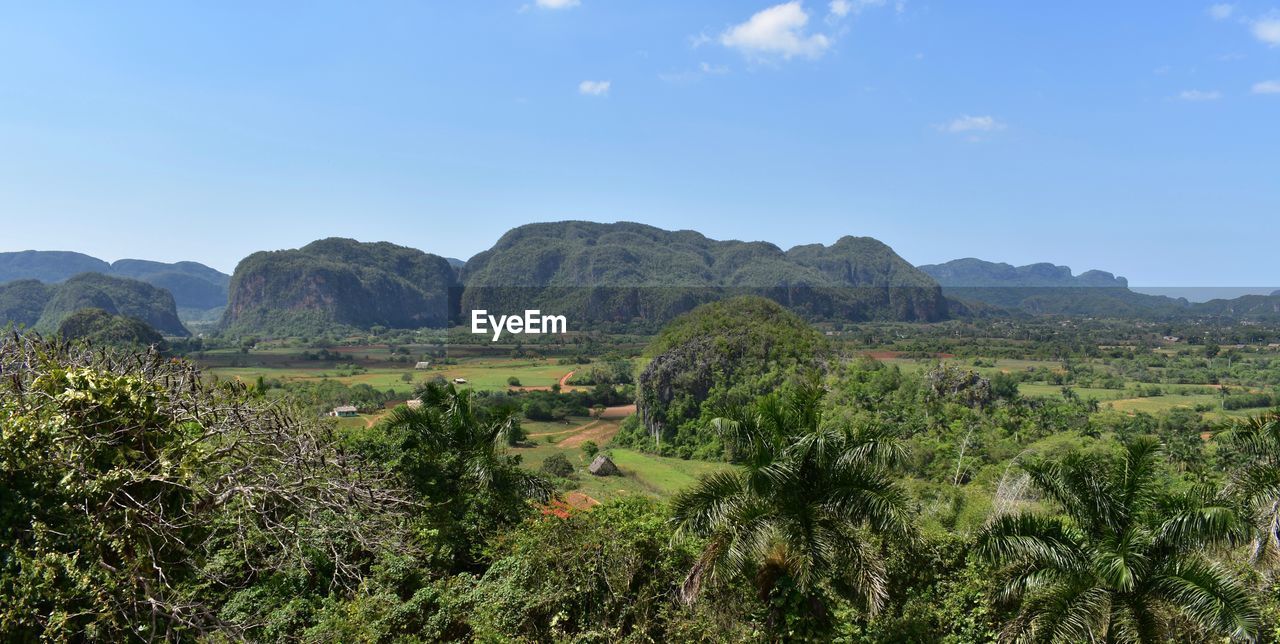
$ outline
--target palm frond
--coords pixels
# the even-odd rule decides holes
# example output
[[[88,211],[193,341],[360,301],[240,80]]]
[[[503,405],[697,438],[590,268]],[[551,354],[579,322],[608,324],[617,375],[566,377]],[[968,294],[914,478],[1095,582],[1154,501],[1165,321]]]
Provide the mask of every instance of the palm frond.
[[[1217,629],[1239,638],[1251,637],[1257,632],[1259,616],[1247,588],[1224,569],[1215,564],[1199,560],[1181,561],[1153,578],[1152,591],[1207,628]]]
[[[1000,516],[979,533],[976,550],[979,555],[992,562],[1028,561],[1065,572],[1086,570],[1090,563],[1080,543],[1081,536],[1061,519],[1030,513]]]

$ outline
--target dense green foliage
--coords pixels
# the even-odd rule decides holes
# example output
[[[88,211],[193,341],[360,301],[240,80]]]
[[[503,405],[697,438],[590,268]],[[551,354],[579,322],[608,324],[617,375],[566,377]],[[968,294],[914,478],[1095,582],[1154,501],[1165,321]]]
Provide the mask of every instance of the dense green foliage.
[[[801,319],[770,300],[757,297],[742,297],[704,305],[670,323],[644,352],[649,361],[638,381],[636,400],[641,423],[631,428],[621,439],[643,447],[682,455],[716,458],[722,449],[717,436],[707,428],[711,419],[730,414],[799,373],[819,370],[827,347],[824,338]]]
[[[587,512],[550,512],[497,543],[495,560],[476,588],[477,611],[474,620],[478,638],[499,640],[611,642],[698,641],[741,641],[755,639],[749,612],[757,607],[733,585],[717,585],[706,590],[709,600],[690,604],[679,600],[679,586],[697,559],[696,544],[676,539],[664,507],[641,499],[628,499]]]
[[[0,324],[28,327],[32,327],[38,322],[56,287],[34,280],[22,280],[0,284]]]
[[[623,325],[662,323],[702,303],[746,293],[764,295],[812,318],[934,320],[946,317],[946,306],[935,283],[879,242],[866,238],[845,237],[832,246],[801,246],[786,252],[767,242],[713,241],[694,231],[669,231],[634,223],[603,224],[575,221],[520,226],[506,233],[494,246],[470,259],[462,272],[466,286],[461,308],[510,311],[536,308],[565,315],[577,325],[608,323]]]
[[[332,450],[326,428],[268,408],[248,404],[237,391],[204,386],[197,371],[154,354],[119,356],[30,339],[9,338],[0,345],[0,520],[0,637],[9,641],[191,639],[197,632],[230,627],[218,614],[227,596],[256,585],[271,574],[314,576],[324,588],[356,584],[374,551],[399,548],[398,515],[405,501],[369,470],[359,474],[351,458]]]
[[[828,594],[854,598],[870,615],[880,610],[889,593],[879,537],[903,539],[911,532],[910,501],[888,468],[902,456],[893,426],[856,427],[824,423],[821,386],[805,380],[782,395],[768,394],[737,419],[716,419],[713,423],[729,451],[744,465],[739,471],[708,476],[673,499],[673,513],[680,530],[707,540],[704,550],[684,586],[686,596],[697,596],[704,579],[753,579],[758,598],[773,607],[767,624],[770,631],[822,636],[831,630]]]
[[[95,346],[142,349],[153,346],[162,352],[167,346],[162,336],[143,321],[125,316],[111,314],[101,309],[83,309],[66,318],[59,326],[57,334],[67,340],[84,340]]]
[[[346,239],[331,238],[314,242],[300,249],[254,253],[240,262],[231,280],[229,303],[221,323],[225,332],[238,334],[251,333],[286,336],[323,334],[335,326],[409,328],[443,326],[451,319],[451,292],[457,285],[456,272],[444,258],[384,242],[362,243]]]
[[[1207,639],[1213,632],[1244,638],[1258,633],[1258,615],[1245,584],[1226,567],[1210,558],[1215,547],[1226,546],[1245,535],[1244,522],[1228,500],[1201,489],[1171,495],[1159,467],[1159,444],[1152,438],[1139,438],[1128,444],[1119,458],[1074,454],[1057,461],[1023,463],[1032,485],[1060,515],[1026,511],[994,517],[976,540],[978,553],[999,565],[1003,588],[1002,597],[1021,603],[1020,613],[1005,626],[1005,638],[1061,642],[1097,641],[1160,641],[1180,627]]]
[[[1194,412],[1147,417],[1096,412],[1076,397],[1028,398],[961,367],[940,365],[916,374],[866,358],[845,361],[821,378],[789,377],[706,426],[738,467],[705,477],[669,505],[633,498],[582,511],[548,498],[550,487],[508,451],[521,398],[508,392],[481,395],[430,382],[420,388],[422,407],[396,409],[385,422],[337,431],[314,416],[281,406],[272,386],[211,384],[188,366],[157,357],[90,354],[71,346],[14,337],[0,351],[0,539],[13,546],[0,554],[0,639],[248,639],[258,641],[986,641],[1019,631],[1034,640],[1197,641],[1234,635],[1274,636],[1279,612],[1270,581],[1244,567],[1274,565],[1280,431],[1271,415],[1232,427],[1217,450],[1207,448]],[[747,300],[737,306],[761,311],[818,355],[831,356],[824,340],[771,301]],[[713,304],[673,327],[656,351],[709,333],[729,333]]]

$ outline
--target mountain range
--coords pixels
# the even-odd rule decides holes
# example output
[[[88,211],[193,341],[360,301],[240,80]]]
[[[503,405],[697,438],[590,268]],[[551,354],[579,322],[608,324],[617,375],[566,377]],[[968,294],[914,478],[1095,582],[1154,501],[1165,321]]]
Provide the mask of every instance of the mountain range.
[[[670,231],[642,224],[570,221],[524,225],[508,231],[490,248],[465,261],[384,242],[370,243],[338,238],[322,239],[298,249],[256,252],[242,260],[231,277],[196,262],[163,263],[132,259],[110,263],[79,253],[52,251],[0,252],[0,319],[48,330],[81,307],[141,319],[166,334],[185,335],[174,309],[222,312],[216,328],[237,334],[312,335],[334,328],[415,328],[464,323],[465,312],[481,308],[504,314],[534,308],[567,316],[579,326],[649,330],[700,304],[742,294],[767,297],[811,320],[932,322],[956,317],[1042,314],[1167,319],[1190,316],[1280,319],[1280,292],[1193,304],[1185,299],[1133,292],[1124,278],[1097,269],[1074,275],[1070,268],[1046,263],[1016,266],[971,258],[915,267],[875,238],[844,236],[829,245],[810,243],[785,250],[765,241],[714,240],[692,230]]]
[[[178,307],[192,309],[213,309],[227,304],[230,276],[202,264],[191,262],[165,263],[135,259],[123,259],[112,263],[84,254],[65,251],[29,251],[0,253],[0,284],[20,280],[35,280],[50,284],[60,283],[82,273],[94,273],[116,277],[135,279],[169,291],[172,295]]]

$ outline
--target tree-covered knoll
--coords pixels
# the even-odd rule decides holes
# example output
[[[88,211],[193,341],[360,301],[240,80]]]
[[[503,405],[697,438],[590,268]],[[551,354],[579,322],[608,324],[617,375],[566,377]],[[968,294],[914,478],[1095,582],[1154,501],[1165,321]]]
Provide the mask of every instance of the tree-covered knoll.
[[[414,328],[447,325],[451,312],[451,292],[457,285],[456,272],[444,258],[384,242],[362,243],[347,239],[330,238],[314,242],[299,249],[254,253],[240,262],[231,281],[230,300],[220,326],[228,333],[254,333],[284,336],[323,334],[335,326],[367,328],[377,325],[392,328]]]
[[[713,418],[727,415],[777,387],[796,374],[821,370],[828,348],[824,337],[800,318],[769,299],[758,297],[740,297],[701,306],[669,323],[644,352],[648,361],[639,378],[637,389],[637,412],[641,422],[631,427],[621,440],[665,453],[712,458],[719,457],[722,446],[707,424]]]

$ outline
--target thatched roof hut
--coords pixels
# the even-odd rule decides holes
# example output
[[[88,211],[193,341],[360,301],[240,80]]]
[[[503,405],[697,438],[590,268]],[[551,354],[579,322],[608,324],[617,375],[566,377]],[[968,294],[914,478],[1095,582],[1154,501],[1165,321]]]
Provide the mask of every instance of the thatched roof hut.
[[[599,476],[614,476],[621,475],[621,472],[609,457],[603,454],[598,454],[588,468],[588,470],[592,475]]]

